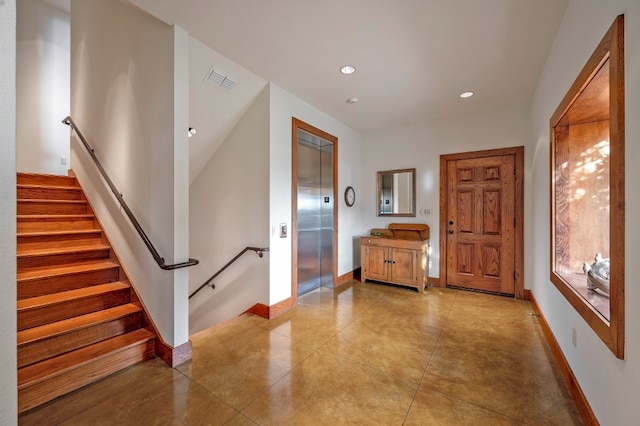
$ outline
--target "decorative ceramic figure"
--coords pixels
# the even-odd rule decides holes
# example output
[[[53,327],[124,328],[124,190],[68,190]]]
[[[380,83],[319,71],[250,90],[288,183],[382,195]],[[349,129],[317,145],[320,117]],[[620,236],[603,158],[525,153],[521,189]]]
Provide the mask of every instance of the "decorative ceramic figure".
[[[588,264],[587,262],[583,263],[583,270],[587,277],[587,287],[594,292],[597,288],[608,295],[609,295],[610,290],[610,259],[602,257],[601,253],[596,253],[593,264]]]

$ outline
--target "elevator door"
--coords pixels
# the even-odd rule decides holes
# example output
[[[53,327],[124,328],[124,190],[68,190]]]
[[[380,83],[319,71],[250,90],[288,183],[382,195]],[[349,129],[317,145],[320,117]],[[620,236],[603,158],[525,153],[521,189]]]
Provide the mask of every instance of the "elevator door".
[[[298,158],[297,175],[297,226],[298,250],[297,254],[298,296],[320,287],[328,287],[333,288],[333,238],[334,205],[333,188],[333,144],[304,130],[298,129],[297,136],[298,141],[297,154]]]

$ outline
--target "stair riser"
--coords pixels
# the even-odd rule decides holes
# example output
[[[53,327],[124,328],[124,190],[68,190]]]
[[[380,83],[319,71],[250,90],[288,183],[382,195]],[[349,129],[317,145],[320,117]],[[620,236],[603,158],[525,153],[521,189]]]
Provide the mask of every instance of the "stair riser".
[[[70,253],[50,255],[45,255],[24,257],[18,256],[17,263],[17,267],[18,273],[22,272],[30,268],[49,267],[53,267],[68,264],[80,263],[92,260],[104,260],[109,258],[110,249],[102,249],[98,250],[83,251],[76,253]]]
[[[23,309],[19,309],[17,315],[18,331],[47,324],[85,314],[117,306],[123,304],[129,303],[130,299],[130,290],[126,288],[107,293],[73,300],[66,301],[52,305],[31,308],[27,310]]]
[[[77,187],[77,182],[75,178],[67,176],[45,175],[34,175],[30,174],[18,173],[17,176],[17,185],[38,185],[61,186]]]
[[[97,232],[79,234],[57,235],[27,236],[17,236],[17,245],[18,253],[22,250],[28,250],[54,248],[63,248],[93,245],[101,242],[101,231],[95,231]]]
[[[23,219],[19,218],[17,224],[17,232],[36,232],[59,231],[83,230],[94,229],[94,218],[84,218],[80,219],[46,218],[39,219],[35,218]]]
[[[92,362],[79,366],[66,374],[49,378],[26,386],[19,387],[18,394],[18,411],[22,412],[54,399],[62,395],[82,387],[131,365],[150,359],[154,357],[154,341],[150,340],[140,344],[98,359]]]
[[[120,318],[116,320],[97,324],[78,330],[72,331],[66,334],[54,336],[50,338],[40,340],[36,342],[18,345],[18,368],[19,368],[75,350],[104,340],[136,330],[142,326],[142,318],[140,313],[138,313]]]
[[[22,413],[139,362],[153,358],[155,354],[155,335],[147,327],[150,323],[131,288],[124,272],[108,246],[108,242],[99,225],[77,181],[73,178],[18,173],[17,233],[54,233],[62,231],[90,231],[60,235],[19,235],[17,241],[17,280],[18,308],[17,313],[18,411]],[[80,290],[69,294],[53,294],[69,290]],[[45,296],[34,300],[23,299]]]
[[[17,187],[17,199],[33,199],[56,200],[82,200],[82,191],[78,188],[43,188],[21,187]]]
[[[18,300],[64,291],[72,290],[87,287],[92,285],[103,284],[118,281],[120,277],[118,267],[108,269],[58,276],[19,281],[17,286]]]
[[[40,214],[45,215],[61,215],[84,214],[88,212],[86,203],[60,203],[41,201],[28,202],[18,201],[17,206],[17,215],[36,215]]]

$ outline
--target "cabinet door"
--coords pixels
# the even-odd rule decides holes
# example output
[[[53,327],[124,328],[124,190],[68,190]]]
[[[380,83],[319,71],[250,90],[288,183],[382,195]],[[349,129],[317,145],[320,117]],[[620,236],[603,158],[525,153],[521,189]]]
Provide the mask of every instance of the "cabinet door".
[[[417,285],[416,262],[416,251],[411,249],[406,249],[397,248],[392,249],[390,259],[392,260],[391,267],[391,281],[395,283],[409,285]]]
[[[375,246],[367,246],[368,253],[367,260],[367,269],[366,278],[368,279],[385,281],[389,280],[386,260],[388,259],[387,255],[389,250],[388,248]]]

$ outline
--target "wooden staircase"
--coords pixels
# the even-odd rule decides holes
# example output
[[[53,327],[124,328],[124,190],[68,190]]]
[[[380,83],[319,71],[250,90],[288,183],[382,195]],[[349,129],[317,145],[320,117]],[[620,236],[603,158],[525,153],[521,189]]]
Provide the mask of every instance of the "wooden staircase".
[[[20,412],[30,409],[102,378],[133,364],[155,357],[155,336],[140,303],[88,203],[75,177],[18,173],[17,181],[17,313],[18,403]]]

